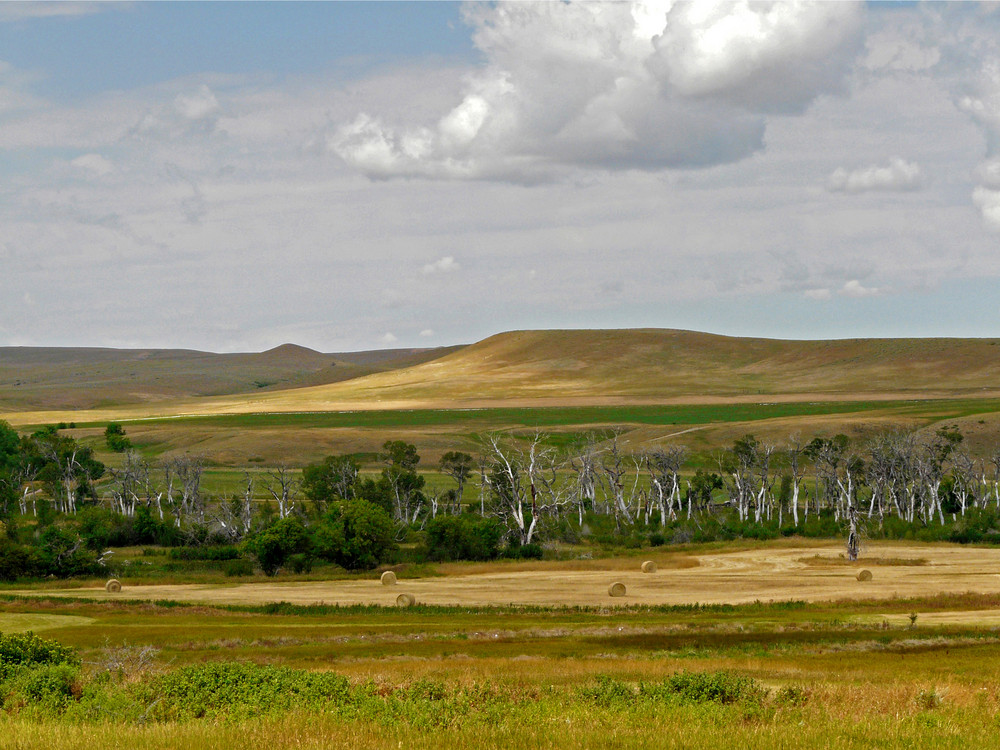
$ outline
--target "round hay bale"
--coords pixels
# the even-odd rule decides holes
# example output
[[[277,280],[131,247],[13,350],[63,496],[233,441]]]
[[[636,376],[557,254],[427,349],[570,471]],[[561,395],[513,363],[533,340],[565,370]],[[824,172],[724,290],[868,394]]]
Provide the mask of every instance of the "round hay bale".
[[[620,582],[615,582],[610,585],[608,591],[609,595],[613,597],[621,597],[625,596],[626,592],[626,588],[624,584]]]
[[[106,591],[110,593],[116,593],[121,592],[122,586],[119,580],[112,578],[106,582],[105,587]]]
[[[642,573],[655,573],[657,570],[656,562],[647,560],[642,563],[641,568]]]
[[[414,595],[407,593],[402,593],[397,596],[396,601],[397,606],[402,607],[406,607],[413,606],[416,602]]]
[[[863,582],[872,581],[872,572],[867,569],[862,569],[857,575],[857,580]]]
[[[380,578],[381,584],[388,586],[395,585],[397,582],[397,577],[393,571],[385,571]]]

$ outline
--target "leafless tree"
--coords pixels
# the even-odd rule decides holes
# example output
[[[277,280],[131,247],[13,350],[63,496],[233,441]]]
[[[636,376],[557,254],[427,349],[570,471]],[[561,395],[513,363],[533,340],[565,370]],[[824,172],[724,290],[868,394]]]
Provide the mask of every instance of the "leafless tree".
[[[300,483],[296,477],[294,471],[286,465],[281,465],[275,469],[267,472],[268,481],[265,487],[277,504],[279,517],[283,519],[291,515],[295,508],[295,502]]]

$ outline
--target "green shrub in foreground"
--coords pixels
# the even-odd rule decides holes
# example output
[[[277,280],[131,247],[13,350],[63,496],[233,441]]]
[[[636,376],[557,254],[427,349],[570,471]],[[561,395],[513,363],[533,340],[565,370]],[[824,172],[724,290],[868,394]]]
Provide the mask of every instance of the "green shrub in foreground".
[[[245,663],[221,662],[184,667],[158,677],[147,685],[149,703],[153,704],[151,716],[159,720],[178,720],[225,715],[249,717],[271,712],[299,708],[311,708],[330,703],[339,704],[350,702],[352,697],[350,682],[344,677],[330,672],[311,672],[283,667]]]
[[[604,707],[610,707],[632,704],[638,699],[686,704],[712,703],[725,705],[737,703],[754,704],[759,703],[767,697],[769,691],[752,678],[729,671],[703,672],[691,672],[681,671],[670,676],[661,683],[641,683],[635,688],[628,684],[606,676],[598,677],[596,685],[581,690],[583,696]]]
[[[74,650],[55,641],[43,639],[31,632],[15,634],[0,634],[0,680],[6,680],[10,674],[20,668],[44,665],[79,665],[79,659]]]

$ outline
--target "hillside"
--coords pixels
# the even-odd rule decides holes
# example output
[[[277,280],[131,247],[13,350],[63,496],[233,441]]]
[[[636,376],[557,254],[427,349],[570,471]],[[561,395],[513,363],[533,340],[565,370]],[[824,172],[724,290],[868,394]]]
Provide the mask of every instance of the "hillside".
[[[246,393],[328,384],[400,367],[412,366],[453,351],[456,347],[433,349],[403,349],[328,354],[292,344],[285,344],[261,353],[218,354],[191,350],[165,349],[50,348],[12,347],[0,348],[0,412],[41,409],[81,409],[153,403],[198,397]]]
[[[34,408],[18,408],[7,383],[14,375],[28,382],[28,353],[18,367],[0,349],[0,411],[21,422],[72,418],[59,414],[59,407],[39,405],[38,394],[50,389],[49,403],[90,401],[91,412],[80,419],[157,415],[489,406],[794,401],[976,397],[1000,395],[1000,349],[995,339],[858,339],[831,341],[795,341],[728,337],[683,330],[616,330],[526,331],[499,334],[467,347],[389,354],[324,355],[294,346],[254,355],[211,355],[195,352],[133,352],[128,360],[93,351],[85,364],[47,363],[50,380],[30,385],[36,396]],[[98,395],[129,382],[132,407],[97,403]],[[52,353],[35,352],[35,361],[53,357]],[[59,368],[63,381],[51,376]]]
[[[271,394],[258,406],[300,403],[322,409],[322,403],[480,403],[506,401],[586,402],[655,401],[726,398],[750,399],[777,398],[800,400],[818,397],[913,397],[975,395],[1000,389],[1000,350],[995,339],[859,339],[832,341],[792,341],[730,337],[674,330],[528,331],[499,334],[428,363],[318,388]]]

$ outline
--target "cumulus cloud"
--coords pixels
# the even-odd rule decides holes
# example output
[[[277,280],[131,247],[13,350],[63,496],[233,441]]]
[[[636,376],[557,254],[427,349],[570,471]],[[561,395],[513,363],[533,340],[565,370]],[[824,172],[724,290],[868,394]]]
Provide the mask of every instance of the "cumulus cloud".
[[[911,191],[920,188],[923,182],[922,170],[916,163],[906,161],[898,157],[893,157],[886,165],[873,165],[853,170],[839,168],[832,173],[827,182],[827,189],[832,192],[857,193],[873,191]]]
[[[976,83],[977,92],[960,98],[958,102],[959,108],[968,114],[985,133],[987,144],[987,158],[979,167],[977,174],[979,184],[973,189],[972,202],[979,208],[985,227],[994,230],[1000,229],[1000,55],[986,61],[983,65]]]
[[[203,120],[218,112],[219,108],[219,103],[212,91],[206,84],[202,84],[195,91],[179,94],[174,100],[174,105],[179,114],[187,120]]]
[[[579,168],[659,170],[670,167],[699,167],[734,162],[762,149],[766,115],[776,112],[802,112],[819,94],[839,89],[858,47],[860,4],[816,2],[675,2],[671,0],[650,0],[628,3],[530,3],[472,4],[465,13],[487,64],[467,77],[463,100],[433,123],[397,128],[366,112],[337,127],[326,145],[349,164],[373,178],[402,176],[539,181]]]
[[[993,230],[1000,231],[1000,190],[990,189],[986,187],[981,186],[974,188],[973,197],[973,202],[979,209],[982,215],[984,223],[987,227]]]
[[[857,279],[853,279],[846,282],[839,292],[841,295],[854,298],[860,298],[876,296],[883,293],[883,289],[876,287],[866,287],[860,283]]]
[[[433,329],[425,329],[419,332],[419,336],[423,338],[428,338],[432,337],[436,334]]]
[[[456,271],[461,268],[460,264],[455,260],[453,256],[445,256],[434,262],[426,265],[422,269],[424,274],[447,273]]]
[[[100,177],[106,176],[114,171],[114,166],[110,161],[100,154],[94,153],[89,153],[80,156],[70,161],[71,165],[78,168],[92,173]]]
[[[379,339],[381,343],[388,345],[398,342],[398,337],[391,332],[387,332]]]

